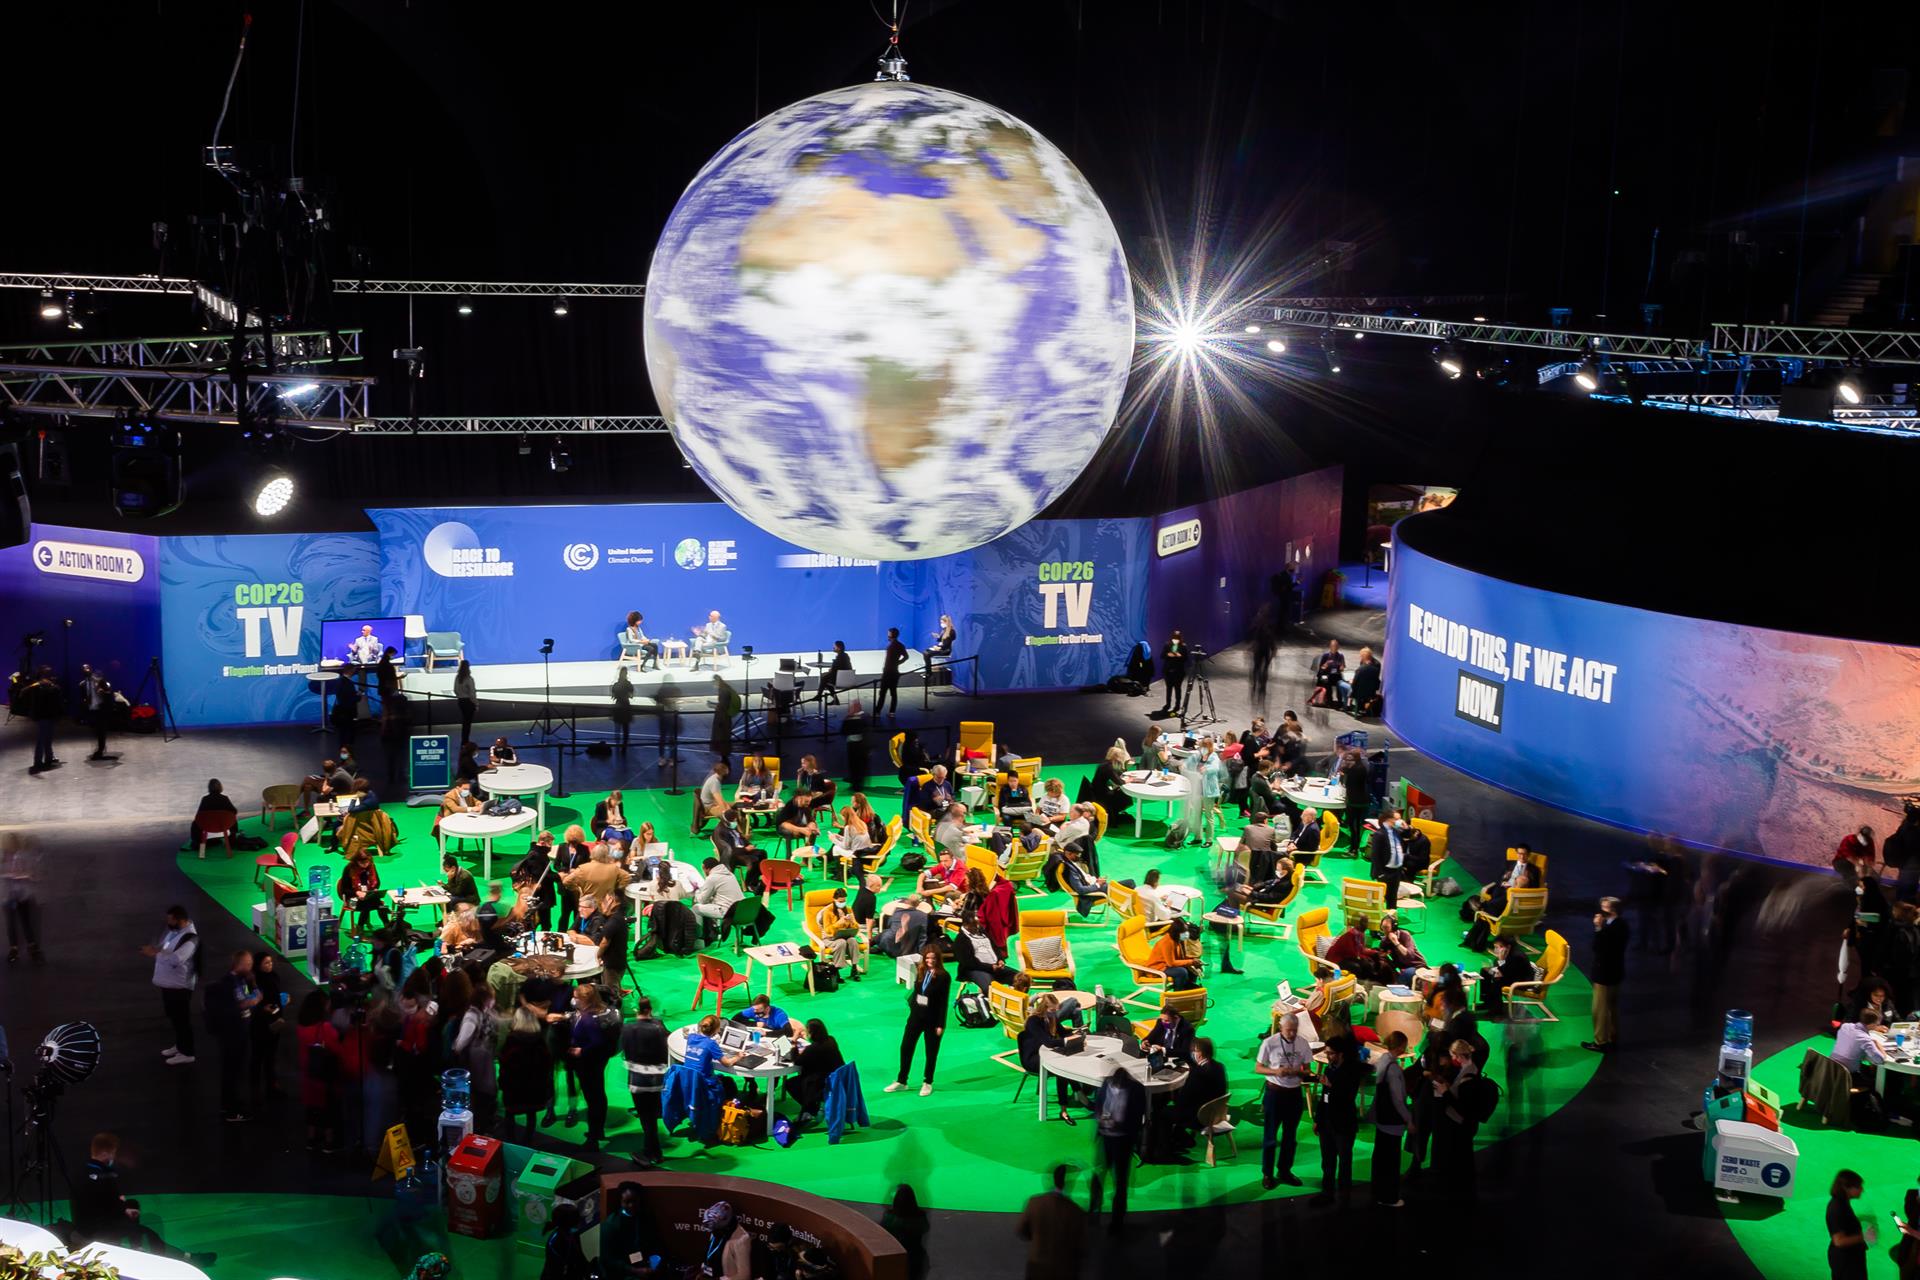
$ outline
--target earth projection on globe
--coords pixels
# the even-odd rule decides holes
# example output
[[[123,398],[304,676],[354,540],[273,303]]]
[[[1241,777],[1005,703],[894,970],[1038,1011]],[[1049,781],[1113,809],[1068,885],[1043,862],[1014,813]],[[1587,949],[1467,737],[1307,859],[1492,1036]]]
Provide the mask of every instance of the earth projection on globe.
[[[982,101],[924,85],[890,80],[810,97],[765,118],[734,139],[697,174],[669,217],[652,260],[646,291],[645,342],[651,383],[684,457],[724,502],[759,527],[812,550],[856,558],[917,559],[970,549],[1028,521],[1078,476],[1114,423],[1132,357],[1133,309],[1128,266],[1106,209],[1065,155],[1025,123]]]

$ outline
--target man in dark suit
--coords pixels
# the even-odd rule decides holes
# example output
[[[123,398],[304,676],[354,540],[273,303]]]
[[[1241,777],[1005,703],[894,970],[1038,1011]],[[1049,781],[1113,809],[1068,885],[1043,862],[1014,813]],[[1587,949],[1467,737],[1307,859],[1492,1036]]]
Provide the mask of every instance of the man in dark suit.
[[[1372,800],[1370,767],[1363,752],[1355,749],[1345,751],[1338,773],[1345,792],[1345,808],[1344,817],[1347,829],[1347,857],[1360,857],[1361,833],[1366,819],[1370,816]]]
[[[1386,904],[1389,909],[1396,909],[1400,883],[1421,873],[1431,860],[1430,843],[1424,833],[1412,828],[1398,809],[1389,809],[1380,827],[1370,835],[1369,858],[1372,878],[1386,884]]]
[[[1160,1048],[1171,1062],[1185,1061],[1190,1055],[1194,1040],[1194,1028],[1179,1012],[1170,1008],[1163,1008],[1153,1026],[1142,1041],[1143,1049]]]
[[[891,714],[897,714],[898,688],[902,663],[908,655],[908,650],[899,638],[899,628],[893,627],[888,629],[882,671],[874,711],[876,718],[886,709]],[[890,709],[888,699],[892,699]]]
[[[1228,1094],[1229,1086],[1225,1066],[1216,1059],[1213,1041],[1207,1037],[1196,1037],[1192,1040],[1187,1080],[1184,1085],[1173,1094],[1176,1122],[1187,1129],[1196,1129],[1199,1109],[1206,1104]]]

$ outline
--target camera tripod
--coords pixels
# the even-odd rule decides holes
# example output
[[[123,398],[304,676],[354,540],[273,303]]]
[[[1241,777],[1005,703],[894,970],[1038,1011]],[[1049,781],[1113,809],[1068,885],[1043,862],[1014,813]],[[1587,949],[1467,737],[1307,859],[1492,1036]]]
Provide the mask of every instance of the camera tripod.
[[[1193,673],[1188,678],[1180,708],[1180,726],[1183,731],[1213,725],[1220,722],[1209,678],[1205,670],[1206,655],[1195,654]]]
[[[139,706],[145,696],[149,681],[153,683],[155,690],[155,704],[161,717],[162,741],[176,740],[180,735],[165,687],[160,657],[151,658],[149,667],[134,695],[132,705]]]
[[[43,1069],[22,1091],[27,1105],[27,1117],[19,1132],[29,1141],[25,1157],[17,1167],[9,1170],[13,1179],[5,1200],[8,1206],[38,1207],[41,1224],[52,1224],[56,1172],[61,1182],[71,1186],[64,1158],[53,1133],[54,1112],[65,1085],[50,1072]],[[11,1092],[9,1088],[9,1113],[11,1109]],[[11,1124],[9,1150],[11,1156]]]

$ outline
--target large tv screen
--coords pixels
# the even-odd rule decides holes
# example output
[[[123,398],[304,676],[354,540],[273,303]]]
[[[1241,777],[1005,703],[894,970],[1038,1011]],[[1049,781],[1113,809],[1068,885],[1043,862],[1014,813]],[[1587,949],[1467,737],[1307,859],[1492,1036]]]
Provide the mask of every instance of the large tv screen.
[[[321,631],[321,665],[329,666],[353,662],[354,645],[364,632],[376,640],[381,648],[391,646],[399,653],[405,653],[405,620],[400,617],[385,618],[331,619],[323,621]]]

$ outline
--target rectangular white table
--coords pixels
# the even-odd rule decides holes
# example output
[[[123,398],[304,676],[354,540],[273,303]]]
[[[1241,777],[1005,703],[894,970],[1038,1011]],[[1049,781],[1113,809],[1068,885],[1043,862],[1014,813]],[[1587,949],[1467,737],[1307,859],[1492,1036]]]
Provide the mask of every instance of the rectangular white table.
[[[802,953],[796,944],[780,943],[745,948],[743,953],[747,961],[745,972],[750,990],[753,963],[758,962],[766,969],[766,994],[771,1000],[775,970],[799,964],[804,966],[809,994],[816,994],[813,976],[812,958]]]

